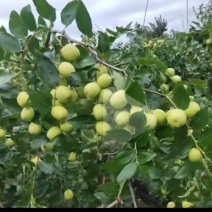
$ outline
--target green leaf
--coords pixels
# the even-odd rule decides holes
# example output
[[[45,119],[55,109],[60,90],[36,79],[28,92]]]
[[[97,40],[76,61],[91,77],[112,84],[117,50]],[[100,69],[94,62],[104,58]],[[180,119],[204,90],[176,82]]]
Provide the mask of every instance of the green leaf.
[[[117,72],[113,72],[114,84],[117,89],[118,90],[125,89],[126,81],[126,80],[123,75]]]
[[[200,89],[205,89],[207,86],[207,82],[205,80],[195,79],[191,79],[189,82],[189,84],[194,86],[197,87],[202,88]]]
[[[131,84],[126,91],[126,97],[128,101],[128,103],[130,103],[132,105],[140,106],[145,104],[145,95],[142,89],[138,83],[139,82],[135,81],[132,83]]]
[[[29,5],[28,5],[23,8],[22,9],[20,13],[20,15],[22,20],[30,31],[35,31],[37,27],[36,25],[36,21],[33,14],[31,10],[31,6]]]
[[[33,0],[33,2],[37,10],[38,14],[44,18],[53,22],[56,20],[56,13],[55,8],[54,8],[45,0],[39,1],[41,0]]]
[[[117,178],[117,182],[120,184],[127,180],[131,179],[135,174],[137,170],[138,164],[134,162],[132,162],[130,163],[124,167],[120,173],[119,174]]]
[[[46,145],[47,143],[47,141],[46,136],[39,136],[39,137],[33,140],[31,144],[31,150],[35,150],[39,148],[43,145]]]
[[[43,59],[38,62],[38,74],[40,78],[41,79],[44,86],[48,86],[50,88],[54,88],[58,83],[59,79],[59,75],[57,69],[54,64],[50,61],[46,59]]]
[[[146,124],[146,116],[143,111],[139,112],[136,112],[131,115],[130,118],[129,124],[139,129],[139,128],[143,128]]]
[[[28,35],[27,42],[26,40],[28,48],[31,53],[33,54],[37,51],[34,50],[39,50],[40,45],[39,47],[39,41],[35,36],[31,35],[29,37]]]
[[[70,25],[72,23],[76,16],[78,6],[78,2],[76,0],[72,0],[74,1],[69,2],[63,9],[61,13],[61,21],[66,27]]]
[[[88,126],[93,126],[96,121],[94,117],[90,115],[79,115],[69,120],[69,122],[73,125],[75,129],[80,129],[84,128],[88,129],[90,127]]]
[[[42,160],[39,164],[39,167],[41,171],[47,174],[52,174],[53,170],[53,164],[50,164],[43,161]]]
[[[98,31],[98,44],[97,49],[102,53],[108,52],[110,49],[110,42],[109,38],[107,34],[100,31]]]
[[[116,129],[108,131],[106,135],[103,137],[104,141],[116,140],[118,142],[126,142],[130,141],[132,136],[131,133],[126,130],[122,129]]]
[[[189,105],[190,101],[189,96],[186,91],[183,85],[184,84],[178,83],[175,86],[175,88],[173,92],[173,100],[177,107],[183,110],[187,109]]]
[[[156,155],[157,154],[152,152],[148,152],[140,151],[142,152],[138,152],[137,157],[138,157],[138,161],[140,165],[144,164],[152,160]]]
[[[19,38],[23,38],[27,36],[28,32],[28,31],[24,23],[19,15],[16,11],[12,11],[10,14],[9,27],[10,31],[15,37]]]
[[[84,4],[81,0],[79,0],[79,2],[76,14],[76,22],[77,26],[80,31],[81,32],[85,35],[89,37],[89,38],[93,36],[92,27],[91,17],[90,16]]]
[[[94,102],[90,101],[92,100],[84,99],[80,99],[79,101],[74,104],[70,106],[74,111],[76,113],[79,115],[84,115],[91,114],[93,112]]]
[[[201,110],[196,114],[195,115],[191,120],[190,125],[191,128],[196,130],[200,130],[206,126],[208,122],[209,118],[208,108],[207,107]]]
[[[21,51],[21,48],[19,42],[16,38],[9,34],[5,32],[1,31],[0,32],[0,47],[6,51],[7,51],[11,53],[17,53]]]
[[[118,193],[119,189],[119,185],[116,183],[104,183],[106,184],[102,184],[98,186],[98,190],[102,191],[102,193],[103,191],[105,195],[115,198]]]
[[[207,152],[211,152],[212,146],[212,128],[208,128],[206,129],[205,129],[197,139],[198,139],[198,143],[200,146],[201,147],[204,149],[206,148],[206,151],[205,151],[207,155]]]
[[[41,90],[39,91],[33,91],[29,92],[31,104],[32,104],[33,108],[38,111],[42,114],[43,113],[49,112],[51,110],[52,104],[52,97],[50,93],[47,93]]]
[[[38,18],[38,25],[43,27],[47,27],[47,25],[44,19],[40,16]]]
[[[86,67],[95,65],[96,64],[96,60],[92,57],[90,56],[88,56],[84,58],[76,63],[75,66],[76,68],[81,69]]]
[[[0,50],[0,61],[4,59],[4,51],[1,47]]]

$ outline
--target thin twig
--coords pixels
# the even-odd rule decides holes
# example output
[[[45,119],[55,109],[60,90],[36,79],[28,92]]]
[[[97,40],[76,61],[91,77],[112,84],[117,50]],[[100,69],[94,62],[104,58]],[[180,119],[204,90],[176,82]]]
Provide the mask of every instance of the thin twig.
[[[128,185],[132,199],[134,207],[135,208],[137,208],[137,205],[134,193],[131,182],[129,182]]]
[[[106,208],[112,208],[120,203],[120,202],[117,198],[116,200],[107,206]]]
[[[162,93],[157,92],[149,89],[143,88],[142,88],[144,91],[155,94],[161,96],[166,97],[166,95]]]
[[[147,12],[148,8],[149,0],[147,0],[145,11],[143,23],[143,29],[145,24]]]

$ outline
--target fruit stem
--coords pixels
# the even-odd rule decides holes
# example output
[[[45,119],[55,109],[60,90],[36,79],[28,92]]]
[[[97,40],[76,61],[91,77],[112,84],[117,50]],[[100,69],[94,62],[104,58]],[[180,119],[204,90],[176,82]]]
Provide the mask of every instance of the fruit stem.
[[[132,199],[134,207],[135,208],[137,208],[137,203],[136,202],[134,193],[131,182],[129,181],[128,185]]]

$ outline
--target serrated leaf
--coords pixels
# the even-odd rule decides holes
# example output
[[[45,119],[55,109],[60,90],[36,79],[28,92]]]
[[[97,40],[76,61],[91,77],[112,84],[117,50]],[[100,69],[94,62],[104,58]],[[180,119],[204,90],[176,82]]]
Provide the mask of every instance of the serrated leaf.
[[[37,27],[36,25],[36,21],[34,16],[31,10],[31,7],[32,6],[28,5],[23,8],[22,9],[20,13],[21,18],[22,20],[30,31],[35,31]]]
[[[91,18],[84,4],[81,0],[79,0],[79,1],[76,14],[76,22],[77,26],[80,31],[80,32],[89,37],[89,38],[93,36],[92,27],[92,23]]]
[[[11,53],[17,53],[21,51],[21,48],[19,42],[16,38],[9,34],[5,32],[1,31],[0,32],[0,47],[6,51],[7,51]]]
[[[12,11],[10,14],[9,27],[10,31],[14,36],[18,38],[22,38],[26,37],[28,33],[28,29],[26,28],[25,24],[22,20],[18,13],[16,11]]]
[[[203,128],[207,125],[209,118],[208,108],[205,108],[201,110],[196,114],[195,115],[191,120],[190,125],[191,128],[194,129],[198,130],[199,128],[199,130]]]
[[[70,25],[73,21],[75,19],[78,6],[78,2],[75,0],[70,2],[63,8],[63,9],[61,13],[61,21],[66,27]]]
[[[156,155],[156,153],[150,152],[140,151],[142,152],[138,152],[137,156],[139,164],[141,165],[146,163],[152,160]]]
[[[179,83],[175,85],[175,88],[173,92],[173,100],[177,107],[183,110],[187,109],[189,105],[190,101],[189,95],[187,94],[186,90],[183,85],[184,84]]]
[[[109,38],[107,34],[100,31],[98,31],[98,44],[97,49],[102,53],[108,52],[110,49],[110,42]]]
[[[140,86],[137,81],[135,81],[132,83],[131,84],[126,91],[126,97],[128,101],[131,105],[141,106],[143,104],[144,106],[145,102],[145,96],[144,92]]]
[[[138,164],[134,162],[132,162],[130,163],[124,167],[120,173],[119,174],[117,178],[117,182],[120,184],[127,180],[131,179],[135,174],[137,170]]]
[[[122,129],[116,129],[108,131],[106,135],[103,137],[104,141],[107,141],[114,140],[118,142],[127,142],[131,140],[132,136],[130,132],[126,130]]]
[[[56,20],[56,12],[54,7],[53,7],[45,0],[39,1],[41,0],[33,0],[33,2],[37,10],[38,14],[44,18],[53,22]]]

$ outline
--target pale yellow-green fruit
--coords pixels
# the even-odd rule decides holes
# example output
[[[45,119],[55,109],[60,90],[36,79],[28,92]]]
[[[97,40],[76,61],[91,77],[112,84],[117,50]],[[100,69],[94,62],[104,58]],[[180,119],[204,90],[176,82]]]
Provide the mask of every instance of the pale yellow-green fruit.
[[[77,155],[75,152],[71,152],[69,156],[68,160],[72,162],[76,161]]]
[[[52,126],[47,132],[47,138],[51,141],[52,140],[61,134],[62,132],[60,128],[56,126]]]
[[[161,79],[163,83],[166,83],[168,80],[167,76],[165,74],[161,73]]]
[[[156,41],[158,42],[156,43],[162,44],[166,41],[164,39],[160,39]]]
[[[112,82],[112,77],[108,74],[102,74],[102,75],[98,77],[97,82],[101,88],[106,88],[110,86]]]
[[[60,124],[60,128],[63,132],[68,133],[72,132],[74,130],[74,126],[68,122],[63,122],[65,123]]]
[[[63,48],[62,46],[61,52],[61,56],[67,61],[72,62],[77,60],[80,56],[80,52],[78,48],[76,46],[72,44],[66,44]]]
[[[127,125],[129,123],[130,117],[130,113],[127,111],[122,111],[118,112],[115,116],[115,123],[119,126],[123,127]]]
[[[36,166],[41,162],[41,159],[37,156],[33,156],[35,157],[32,157],[30,161]]]
[[[74,103],[75,102],[78,100],[78,94],[76,90],[75,89],[71,89],[72,93],[71,100],[70,101]]]
[[[157,119],[155,115],[151,113],[147,113],[145,114],[146,116],[146,126],[150,126],[149,127],[150,130],[154,130],[157,126]]]
[[[64,193],[64,198],[65,200],[69,200],[73,199],[74,195],[73,191],[71,189],[67,189]]]
[[[52,143],[50,143],[46,144],[45,146],[43,145],[41,145],[41,151],[45,153],[45,152],[49,152],[53,150],[54,146]]]
[[[113,93],[110,89],[102,89],[99,94],[98,97],[98,102],[104,104],[108,103]]]
[[[192,118],[195,114],[199,112],[201,108],[200,107],[198,103],[193,101],[192,100],[189,104],[188,108],[185,110],[185,115],[186,113],[187,118]]]
[[[35,115],[35,112],[33,108],[31,107],[25,107],[27,108],[23,108],[20,115],[22,120],[27,122],[31,122]]]
[[[61,77],[58,82],[58,85],[61,85],[68,86],[68,83],[66,78],[62,76]]]
[[[168,92],[169,90],[169,85],[167,84],[162,84],[160,87],[163,92]]]
[[[141,112],[143,109],[143,108],[139,106],[131,105],[130,114],[131,115],[137,112]]]
[[[51,114],[53,117],[54,118],[58,121],[63,122],[61,121],[65,121],[68,116],[68,112],[66,108],[62,106],[58,106],[60,105],[52,107],[51,112]]]
[[[15,143],[11,138],[7,138],[5,142],[5,145],[9,148],[13,147],[15,144]]]
[[[75,68],[71,63],[67,62],[61,62],[59,66],[58,65],[58,70],[61,76],[65,77],[66,78],[70,77],[72,73],[76,72],[75,71]]]
[[[175,202],[172,201],[168,202],[166,209],[167,208],[175,208],[176,206]]]
[[[206,41],[206,43],[207,45],[211,45],[212,43],[212,39],[208,38]]]
[[[55,91],[55,95],[56,99],[57,99],[61,102],[64,103],[68,102],[71,98],[72,96],[72,92],[67,86],[61,85],[57,87]]]
[[[28,96],[27,92],[23,91],[21,93],[20,91],[17,97],[17,102],[20,107],[22,107],[26,106],[27,103],[29,99],[29,94]]]
[[[110,104],[113,108],[117,110],[122,109],[126,106],[128,102],[127,101],[125,93],[125,90],[119,90],[115,92],[114,92],[111,97],[110,100]]]
[[[29,125],[28,130],[30,134],[35,135],[39,135],[42,131],[42,126],[33,122],[32,121]]]
[[[57,98],[56,97],[56,89],[52,89],[50,92],[50,94],[51,94],[53,99]]]
[[[155,115],[157,120],[157,124],[158,126],[162,126],[166,124],[167,123],[166,116],[166,112],[162,111],[164,110],[158,109],[156,109],[151,112]]]
[[[192,162],[196,162],[201,161],[202,155],[199,149],[193,148],[189,151],[188,155],[189,161]]]
[[[179,75],[175,75],[170,77],[171,81],[175,84],[183,80],[181,78]]]
[[[133,126],[128,124],[129,125],[127,125],[122,129],[126,130],[132,134],[133,134],[135,130],[135,126],[134,128]]]
[[[52,100],[52,105],[55,106],[63,106],[63,103],[56,99],[54,100]]]
[[[194,206],[194,204],[190,202],[186,201],[182,201],[182,208],[189,208],[193,206]]]
[[[108,123],[104,121],[101,121],[97,122],[95,127],[96,129],[97,134],[101,136],[105,136],[107,132],[111,130],[111,125]]]
[[[167,68],[165,72],[169,77],[170,75],[170,77],[175,75],[175,70],[172,68]]]
[[[194,101],[194,96],[189,96],[189,99],[192,101]]]
[[[99,63],[95,65],[95,68],[99,70],[98,71],[97,76],[102,76],[100,75],[104,74],[108,73],[108,69],[105,65],[101,64],[100,65]]]
[[[185,89],[186,91],[188,89],[188,85],[184,84],[183,86]]]
[[[106,119],[107,115],[107,110],[105,106],[101,104],[96,104],[93,109],[93,114],[96,120],[102,120]]]
[[[91,82],[87,84],[86,84],[84,88],[84,92],[86,96],[86,97],[90,98],[94,98],[98,96],[101,90],[101,88],[97,82]]]
[[[186,124],[187,119],[186,115],[184,111],[180,109],[170,109],[167,113],[166,115],[168,124],[173,128],[178,128]]]
[[[0,130],[0,138],[4,138],[6,134],[5,130],[1,129]]]

